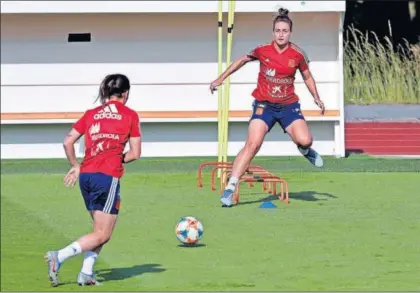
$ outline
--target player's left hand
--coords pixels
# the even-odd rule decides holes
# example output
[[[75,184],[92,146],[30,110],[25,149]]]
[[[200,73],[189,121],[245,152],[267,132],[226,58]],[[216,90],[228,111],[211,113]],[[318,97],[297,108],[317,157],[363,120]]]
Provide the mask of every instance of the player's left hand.
[[[64,185],[71,188],[75,185],[78,179],[80,172],[80,167],[78,166],[72,166],[64,178]]]
[[[219,78],[217,79],[210,84],[210,89],[212,95],[223,82],[223,80]]]
[[[316,99],[314,100],[316,104],[321,110],[321,115],[324,115],[325,111],[325,106],[323,102],[319,99]]]

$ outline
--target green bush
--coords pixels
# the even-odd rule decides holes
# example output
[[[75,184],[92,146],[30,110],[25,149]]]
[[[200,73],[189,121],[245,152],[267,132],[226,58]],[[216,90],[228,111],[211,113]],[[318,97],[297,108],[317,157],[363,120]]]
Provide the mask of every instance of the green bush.
[[[346,104],[420,104],[420,44],[415,45],[405,44],[394,47],[389,37],[385,37],[383,45],[374,32],[365,34],[351,27],[348,32],[348,38],[344,45],[344,92]]]

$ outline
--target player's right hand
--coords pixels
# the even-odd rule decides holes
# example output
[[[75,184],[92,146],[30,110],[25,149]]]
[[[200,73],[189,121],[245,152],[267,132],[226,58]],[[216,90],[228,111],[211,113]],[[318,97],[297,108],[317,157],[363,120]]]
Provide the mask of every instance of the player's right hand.
[[[213,92],[217,90],[217,86],[218,88],[223,82],[222,80],[218,79],[217,79],[211,83],[210,86],[210,90],[213,95]]]
[[[68,187],[74,187],[78,179],[80,172],[80,167],[78,166],[72,166],[64,178],[64,185]]]

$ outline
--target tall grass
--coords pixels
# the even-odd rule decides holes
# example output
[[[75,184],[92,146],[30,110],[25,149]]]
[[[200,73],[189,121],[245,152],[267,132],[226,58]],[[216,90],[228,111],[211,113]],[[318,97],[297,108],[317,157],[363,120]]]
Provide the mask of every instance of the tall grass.
[[[389,37],[384,37],[384,44],[382,44],[374,32],[365,34],[353,28],[349,28],[347,40],[344,45],[344,74],[345,102],[348,104],[420,104],[420,44],[414,46],[407,43],[395,47]]]

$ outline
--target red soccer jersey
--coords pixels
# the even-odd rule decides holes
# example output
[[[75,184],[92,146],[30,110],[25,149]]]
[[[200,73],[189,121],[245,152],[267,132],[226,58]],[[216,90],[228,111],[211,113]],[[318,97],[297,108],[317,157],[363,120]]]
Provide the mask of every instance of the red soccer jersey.
[[[72,127],[85,136],[85,155],[81,165],[81,173],[98,172],[103,173],[114,177],[119,178],[123,175],[124,169],[122,161],[123,157],[124,148],[130,137],[140,137],[141,135],[139,118],[137,113],[120,102],[112,101],[103,105],[87,111],[84,114]]]
[[[308,69],[309,60],[303,50],[291,42],[286,49],[280,54],[275,47],[276,43],[272,42],[271,43],[259,46],[252,50],[248,55],[253,58],[258,59],[260,63],[260,70],[258,76],[257,88],[252,93],[253,97],[258,101],[266,101],[274,103],[288,104],[296,102],[299,100],[294,88],[295,74],[298,68],[302,72]]]

